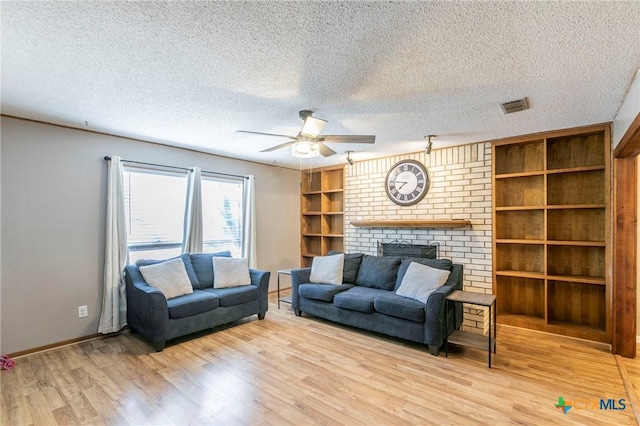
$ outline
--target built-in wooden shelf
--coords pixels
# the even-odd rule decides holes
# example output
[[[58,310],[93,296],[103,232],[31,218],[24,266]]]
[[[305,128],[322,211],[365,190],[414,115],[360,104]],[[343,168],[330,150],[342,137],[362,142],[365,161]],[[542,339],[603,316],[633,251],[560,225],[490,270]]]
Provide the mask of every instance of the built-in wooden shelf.
[[[470,226],[471,222],[469,220],[465,220],[459,219],[461,220],[370,220],[350,221],[351,225],[357,227],[378,228],[382,227],[391,228],[458,228]]]
[[[325,256],[331,251],[344,251],[344,166],[330,167],[301,172],[301,251],[300,267],[310,267],[314,256]]]
[[[609,125],[600,125],[495,141],[492,146],[493,220],[493,290],[499,302],[497,318],[499,323],[602,342],[611,343],[611,251],[607,244],[611,240],[610,231],[609,178],[611,145]]]

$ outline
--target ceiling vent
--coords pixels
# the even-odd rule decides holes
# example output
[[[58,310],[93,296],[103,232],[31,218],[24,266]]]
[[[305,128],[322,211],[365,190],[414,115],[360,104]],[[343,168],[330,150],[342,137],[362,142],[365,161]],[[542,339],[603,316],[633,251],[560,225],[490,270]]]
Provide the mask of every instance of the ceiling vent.
[[[521,99],[509,102],[503,103],[501,105],[502,111],[503,109],[504,114],[509,114],[529,109],[528,103],[526,97]]]

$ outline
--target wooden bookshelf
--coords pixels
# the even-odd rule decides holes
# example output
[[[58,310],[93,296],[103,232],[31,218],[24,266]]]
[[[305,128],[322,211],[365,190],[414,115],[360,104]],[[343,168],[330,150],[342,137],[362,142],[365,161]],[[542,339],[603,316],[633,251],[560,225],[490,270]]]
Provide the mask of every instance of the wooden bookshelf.
[[[599,125],[495,141],[492,146],[493,208],[493,288],[498,300],[498,322],[506,324],[609,343],[611,339],[611,255],[607,246],[610,239],[610,130],[608,125]]]
[[[313,256],[325,255],[332,250],[344,251],[344,167],[321,168],[301,171],[301,256],[300,267],[311,266]]]

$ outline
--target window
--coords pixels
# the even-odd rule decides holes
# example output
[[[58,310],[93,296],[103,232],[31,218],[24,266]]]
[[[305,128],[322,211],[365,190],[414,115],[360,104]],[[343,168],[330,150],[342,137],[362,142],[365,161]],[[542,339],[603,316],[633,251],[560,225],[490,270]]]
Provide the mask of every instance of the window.
[[[187,177],[186,173],[125,166],[123,175],[125,210],[125,217],[127,225],[127,242],[129,250],[129,262],[133,263],[140,259],[165,259],[177,256],[181,253],[182,248],[185,206],[187,194]],[[243,204],[244,178],[220,178],[203,173],[201,182],[202,196],[203,238],[203,252],[212,252],[229,250],[234,257],[240,257],[242,252]]]
[[[137,259],[146,258],[165,259],[179,255],[181,251],[187,182],[186,174],[163,172],[146,169],[129,168],[125,167],[123,175],[125,210],[125,218],[127,226],[127,242],[129,250],[129,262],[134,263]]]
[[[203,175],[201,183],[202,195],[203,223],[203,252],[215,252],[229,249],[233,257],[240,257],[242,249],[243,203],[243,193],[244,179],[221,179]]]

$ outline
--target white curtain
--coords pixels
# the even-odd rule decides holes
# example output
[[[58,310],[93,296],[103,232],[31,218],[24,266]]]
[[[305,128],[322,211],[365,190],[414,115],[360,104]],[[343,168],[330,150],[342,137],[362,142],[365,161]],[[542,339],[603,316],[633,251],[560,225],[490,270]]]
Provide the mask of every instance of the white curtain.
[[[255,202],[255,176],[249,175],[244,183],[243,204],[244,211],[243,214],[244,220],[243,227],[242,250],[242,256],[248,259],[249,268],[255,269],[257,265],[256,236]]]
[[[121,157],[112,156],[108,162],[106,232],[105,256],[102,310],[99,323],[98,332],[104,334],[116,332],[126,325],[126,296],[123,270],[127,263],[127,255],[126,227],[124,207],[123,170]]]
[[[201,180],[201,169],[197,167],[192,167],[188,173],[188,183],[183,232],[183,236],[182,253],[201,253],[203,249],[203,228],[202,205]]]

